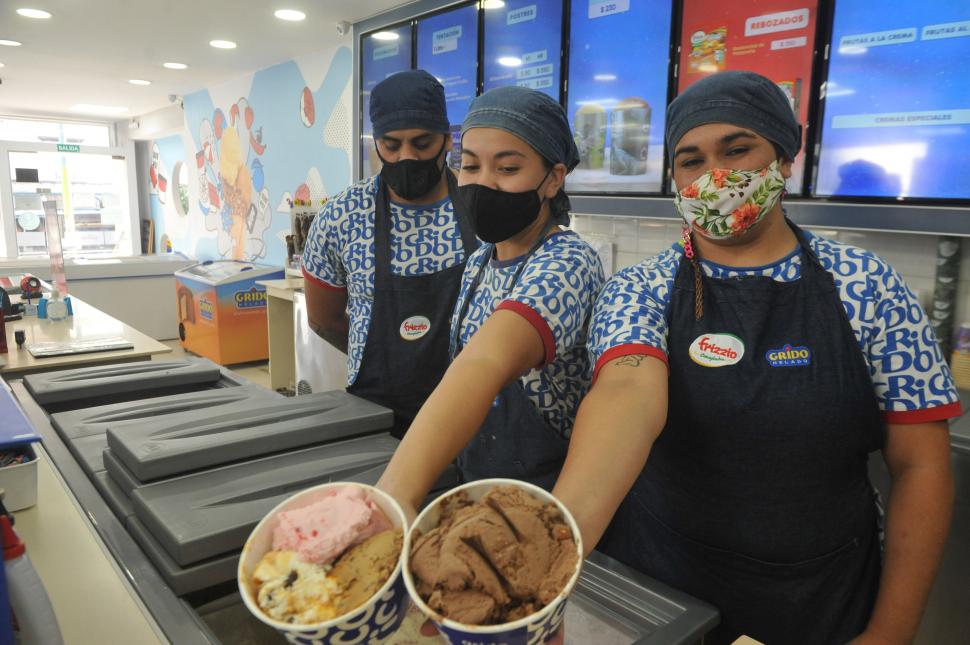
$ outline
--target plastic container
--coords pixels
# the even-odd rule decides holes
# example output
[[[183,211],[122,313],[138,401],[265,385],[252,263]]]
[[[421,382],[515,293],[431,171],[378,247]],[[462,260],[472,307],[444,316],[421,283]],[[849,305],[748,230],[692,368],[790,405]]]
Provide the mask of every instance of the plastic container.
[[[7,589],[10,607],[16,619],[17,628],[15,632],[21,642],[27,644],[62,645],[63,641],[52,605],[41,581],[27,555],[24,545],[13,530],[9,516],[4,511],[0,517],[0,532],[2,532],[4,565]]]
[[[579,580],[583,559],[583,548],[579,529],[567,508],[548,492],[534,485],[518,480],[495,478],[476,481],[457,487],[438,497],[419,514],[405,539],[403,549],[403,576],[405,584],[413,602],[435,625],[444,638],[453,645],[535,645],[548,642],[556,635],[564,620],[568,598]],[[425,603],[418,593],[410,569],[410,550],[415,531],[427,532],[440,524],[440,510],[442,502],[459,491],[464,491],[471,501],[476,501],[496,486],[513,486],[524,490],[537,499],[557,506],[571,529],[578,553],[577,568],[562,591],[554,600],[537,612],[512,622],[495,625],[469,625],[442,617]]]
[[[25,462],[0,468],[0,489],[5,490],[4,505],[9,511],[18,511],[35,505],[37,500],[37,456],[31,444],[25,444],[17,448],[4,448],[3,451],[20,450],[30,458]]]
[[[357,645],[376,645],[393,642],[391,638],[403,621],[409,607],[408,596],[402,577],[402,559],[399,558],[397,565],[387,581],[364,605],[349,613],[331,620],[309,625],[296,625],[274,620],[263,613],[256,602],[251,584],[252,574],[265,553],[271,549],[277,514],[281,511],[305,507],[326,496],[336,489],[348,486],[356,486],[364,489],[368,495],[383,511],[396,529],[406,530],[406,518],[403,511],[394,499],[374,487],[362,484],[342,482],[325,484],[307,489],[283,501],[267,514],[253,531],[243,548],[239,563],[237,577],[240,593],[247,608],[262,622],[276,629],[292,643],[299,645],[327,645],[339,643],[353,643]]]

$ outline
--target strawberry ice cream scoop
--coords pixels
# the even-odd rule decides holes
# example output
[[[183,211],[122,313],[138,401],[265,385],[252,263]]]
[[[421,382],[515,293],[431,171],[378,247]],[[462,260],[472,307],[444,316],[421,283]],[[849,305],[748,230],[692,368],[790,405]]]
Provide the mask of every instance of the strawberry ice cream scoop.
[[[273,535],[273,550],[295,550],[301,560],[322,565],[330,564],[347,549],[382,531],[392,529],[391,524],[378,506],[368,498],[363,489],[354,485],[338,489],[333,494],[305,507],[281,512],[277,515],[278,523]]]

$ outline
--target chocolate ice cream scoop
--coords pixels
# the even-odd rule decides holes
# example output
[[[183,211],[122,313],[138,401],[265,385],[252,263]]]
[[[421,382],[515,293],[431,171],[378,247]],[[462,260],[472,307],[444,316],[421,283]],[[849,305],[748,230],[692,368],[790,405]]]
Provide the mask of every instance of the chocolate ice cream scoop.
[[[445,505],[439,526],[414,539],[410,557],[411,568],[419,593],[428,606],[446,618],[467,624],[485,625],[506,623],[537,611],[552,601],[561,593],[576,570],[579,555],[571,532],[557,506],[536,499],[524,490],[511,486],[501,486],[492,489],[474,504],[458,496]]]

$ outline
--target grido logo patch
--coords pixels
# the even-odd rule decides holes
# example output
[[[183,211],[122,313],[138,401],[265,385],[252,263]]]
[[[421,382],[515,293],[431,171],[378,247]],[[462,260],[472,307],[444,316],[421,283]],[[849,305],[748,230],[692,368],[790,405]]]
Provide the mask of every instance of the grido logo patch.
[[[421,316],[412,316],[403,321],[399,331],[400,335],[404,340],[413,341],[425,336],[430,330],[431,326],[430,321],[427,317]]]
[[[805,366],[811,364],[811,352],[809,348],[804,346],[794,346],[790,344],[785,344],[782,348],[769,350],[765,355],[765,358],[772,367],[782,367]]]
[[[743,341],[737,336],[730,334],[702,334],[693,341],[689,348],[689,356],[696,363],[705,367],[723,367],[736,364],[742,359],[745,349]]]

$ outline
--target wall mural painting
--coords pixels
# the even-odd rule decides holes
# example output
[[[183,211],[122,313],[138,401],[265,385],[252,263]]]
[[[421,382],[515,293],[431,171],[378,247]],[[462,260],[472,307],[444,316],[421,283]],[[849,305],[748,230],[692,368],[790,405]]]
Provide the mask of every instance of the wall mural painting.
[[[199,176],[199,207],[204,217],[206,230],[218,232],[217,248],[220,255],[232,259],[253,261],[265,256],[267,251],[264,236],[272,221],[269,191],[264,185],[264,172],[260,158],[268,146],[263,141],[263,128],[257,124],[255,112],[244,97],[230,107],[228,116],[218,107],[210,120],[206,119],[199,125],[200,150],[196,152],[196,165]]]
[[[285,236],[290,230],[290,205],[296,200],[319,206],[329,193],[344,189],[350,182],[350,120],[352,55],[350,49],[339,45],[334,50],[278,65],[216,87],[186,95],[184,104],[186,128],[182,133],[152,142],[149,174],[152,212],[158,237],[172,240],[172,248],[198,260],[235,259],[282,266],[285,258]],[[178,194],[165,195],[178,184]]]

